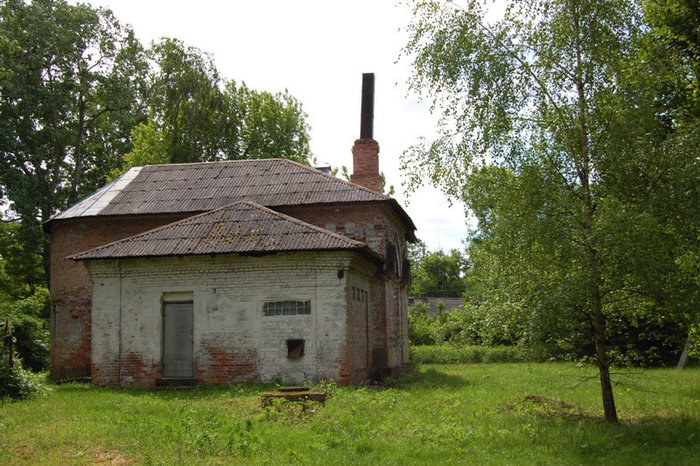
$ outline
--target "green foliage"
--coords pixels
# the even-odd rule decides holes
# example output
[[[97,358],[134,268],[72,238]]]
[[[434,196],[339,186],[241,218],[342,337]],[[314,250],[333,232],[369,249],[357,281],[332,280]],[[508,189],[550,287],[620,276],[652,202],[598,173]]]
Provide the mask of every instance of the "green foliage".
[[[169,163],[169,159],[168,148],[162,134],[152,119],[145,123],[141,123],[133,127],[131,134],[133,145],[133,150],[123,156],[124,164],[118,169],[114,169],[110,175],[112,179],[118,177],[125,169],[136,166],[152,165]]]
[[[28,398],[38,391],[39,386],[29,372],[24,370],[22,364],[22,360],[17,355],[13,347],[10,355],[11,344],[10,346],[9,333],[7,330],[7,319],[3,318],[0,324],[0,402],[4,399],[20,400]],[[14,322],[11,322],[13,337],[15,331]]]
[[[218,72],[210,56],[193,47],[187,47],[179,40],[167,38],[151,46],[150,55],[156,70],[151,73],[148,103],[151,110],[153,123],[161,134],[168,162],[175,163],[217,160],[221,148],[220,141],[229,137],[222,125],[223,100]],[[229,129],[235,132],[235,125]]]
[[[485,346],[516,345],[522,342],[524,331],[522,320],[523,311],[518,306],[488,302],[480,305],[474,305],[467,303],[457,309],[432,315],[426,313],[429,309],[427,303],[417,301],[409,308],[408,319],[408,329],[409,341],[411,345],[441,345],[447,343],[457,346],[481,345]]]
[[[485,13],[486,2],[471,0],[462,7],[453,3],[416,1],[406,52],[416,71],[410,82],[415,90],[429,97],[442,116],[438,139],[412,147],[404,157],[404,167],[412,173],[412,187],[427,178],[451,196],[464,200],[479,221],[468,251],[475,266],[469,277],[477,286],[471,300],[519,304],[523,310],[524,334],[529,342],[551,352],[588,354],[598,364],[607,419],[616,420],[613,391],[609,381],[609,365],[621,360],[650,362],[685,338],[698,321],[699,297],[695,277],[683,273],[678,260],[699,251],[697,231],[700,161],[697,156],[699,130],[695,94],[698,88],[697,17],[685,2],[579,1],[560,0],[509,2],[502,17],[491,21]],[[634,343],[644,333],[643,344]]]
[[[664,79],[672,86],[667,90],[673,97],[673,106],[695,117],[700,116],[700,16],[697,12],[697,3],[692,0],[647,0],[642,3],[645,16],[646,23],[651,26],[651,34],[655,41],[652,51],[657,59],[661,59],[663,63],[670,64],[670,69],[675,69],[676,73],[667,74]]]
[[[529,360],[521,348],[510,346],[457,346],[449,345],[425,346],[411,346],[410,351],[410,358],[413,363],[424,364],[463,364],[486,363],[521,362]]]
[[[106,174],[121,163],[121,156],[130,149],[129,131],[145,117],[142,107],[143,80],[147,67],[142,48],[129,28],[121,26],[109,11],[82,4],[72,5],[63,0],[43,0],[39,1],[9,0],[0,4],[0,119],[0,194],[10,201],[10,208],[22,222],[22,250],[27,256],[42,255],[45,269],[48,273],[47,243],[41,227],[52,215],[103,184]],[[37,277],[32,286],[43,285],[43,277]],[[21,260],[29,268],[32,261]]]
[[[26,298],[14,301],[0,302],[0,317],[10,316],[14,340],[14,347],[26,368],[36,372],[48,369],[50,348],[48,323],[49,319],[49,291],[44,288],[38,288],[34,294]]]
[[[48,326],[49,312],[49,291],[40,285],[45,281],[42,259],[36,252],[26,250],[27,243],[21,239],[23,234],[31,234],[33,230],[24,228],[22,223],[0,223],[0,319],[10,316],[12,323],[16,350],[27,368],[37,372],[48,368],[49,344]]]
[[[106,174],[128,148],[128,135],[131,128],[143,115],[140,108],[140,81],[146,69],[142,48],[129,28],[122,27],[109,11],[82,5],[71,5],[61,0],[47,0],[28,3],[21,0],[10,0],[0,5],[1,69],[6,71],[0,90],[0,144],[3,161],[0,167],[0,182],[14,209],[27,224],[38,218],[44,222],[57,210],[76,200],[79,195],[93,190],[102,183]]]
[[[150,112],[148,121],[132,128],[133,150],[125,155],[122,167],[112,172],[113,178],[131,167],[149,164],[268,158],[284,158],[307,164],[311,156],[306,116],[300,103],[287,92],[274,94],[249,88],[221,78],[211,57],[197,48],[187,46],[179,40],[166,38],[154,45],[149,52],[153,70],[148,78],[151,84],[147,101]]]
[[[7,398],[14,400],[22,400],[28,398],[37,393],[39,387],[34,381],[29,373],[22,368],[21,359],[15,359],[13,368],[10,368],[7,363],[7,355],[1,352],[3,361],[0,361],[0,400]]]
[[[460,297],[466,290],[465,274],[467,270],[467,261],[459,250],[453,248],[447,255],[444,251],[427,252],[424,243],[419,243],[411,246],[412,250],[408,257],[411,262],[411,287],[408,294],[413,297],[424,295],[434,297]]]
[[[409,307],[408,318],[408,337],[410,345],[433,345],[441,341],[441,336],[437,333],[437,329],[435,323],[435,319],[428,315],[429,304],[419,301]]]
[[[308,132],[310,128],[306,122],[307,115],[302,109],[301,103],[286,91],[274,94],[249,89],[244,83],[237,87],[232,82],[227,85],[227,90],[240,116],[238,144],[235,151],[225,158],[284,158],[308,164],[311,156]]]
[[[43,238],[37,238],[35,229],[27,227],[24,223],[16,222],[0,222],[0,296],[4,295],[9,299],[20,299],[33,293],[39,285],[45,282],[45,276],[42,258],[37,252]]]

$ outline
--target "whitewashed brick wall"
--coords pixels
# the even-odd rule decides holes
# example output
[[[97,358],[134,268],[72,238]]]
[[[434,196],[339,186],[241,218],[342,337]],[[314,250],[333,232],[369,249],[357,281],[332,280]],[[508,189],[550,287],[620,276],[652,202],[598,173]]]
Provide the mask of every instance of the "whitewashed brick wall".
[[[360,261],[366,269],[369,263],[352,252],[310,252],[306,253],[288,253],[257,257],[231,256],[104,260],[87,262],[93,281],[92,340],[93,382],[98,384],[151,385],[161,376],[162,344],[162,300],[166,293],[191,293],[194,307],[194,360],[198,379],[206,383],[279,380],[299,383],[306,380],[341,379],[349,361],[346,317],[348,280],[358,283],[351,265]],[[263,316],[264,301],[311,300],[311,315]],[[298,359],[287,359],[287,339],[305,339],[304,356]],[[345,270],[340,279],[338,269]]]

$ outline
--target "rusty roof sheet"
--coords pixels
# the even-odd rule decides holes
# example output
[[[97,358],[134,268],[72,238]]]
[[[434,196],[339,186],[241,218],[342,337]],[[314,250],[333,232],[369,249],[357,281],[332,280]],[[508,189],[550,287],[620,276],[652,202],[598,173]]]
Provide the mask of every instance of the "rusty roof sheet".
[[[153,165],[130,170],[112,184],[94,193],[55,217],[51,220],[91,215],[119,215],[204,212],[243,200],[247,200],[269,207],[296,205],[352,202],[387,201],[391,198],[362,187],[323,173],[313,168],[286,159],[261,159],[200,163]]]
[[[369,249],[365,244],[306,223],[249,201],[242,201],[202,214],[198,215],[121,240],[70,256],[73,260],[86,260],[170,256],[228,254],[255,254],[294,251],[333,250],[355,250],[377,261],[382,261],[381,257]]]

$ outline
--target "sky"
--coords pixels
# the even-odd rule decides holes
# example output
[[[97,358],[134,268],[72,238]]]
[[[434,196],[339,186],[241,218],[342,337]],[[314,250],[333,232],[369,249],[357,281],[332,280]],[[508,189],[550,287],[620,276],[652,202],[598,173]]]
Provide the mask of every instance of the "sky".
[[[417,227],[417,236],[427,244],[430,250],[462,248],[468,230],[463,207],[460,203],[451,205],[442,193],[427,186],[407,196],[402,184],[406,177],[399,169],[401,154],[422,136],[429,138],[434,132],[436,118],[430,114],[428,105],[407,92],[406,82],[411,72],[409,60],[398,60],[408,35],[403,30],[410,23],[411,14],[407,5],[396,5],[395,0],[237,0],[83,0],[93,6],[110,8],[121,23],[131,25],[137,36],[145,46],[162,37],[175,37],[212,55],[216,66],[222,76],[261,91],[280,92],[286,89],[301,102],[311,128],[311,149],[318,165],[345,166],[352,172],[352,146],[360,131],[360,106],[362,73],[375,73],[374,139],[380,144],[379,165],[388,182],[395,187],[395,197],[411,216]]]

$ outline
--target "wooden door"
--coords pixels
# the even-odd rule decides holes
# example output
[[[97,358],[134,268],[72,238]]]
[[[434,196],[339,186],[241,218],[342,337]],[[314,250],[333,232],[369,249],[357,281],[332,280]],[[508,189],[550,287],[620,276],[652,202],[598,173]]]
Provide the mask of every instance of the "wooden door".
[[[193,351],[193,302],[166,302],[163,306],[163,378],[192,378],[194,374]]]

